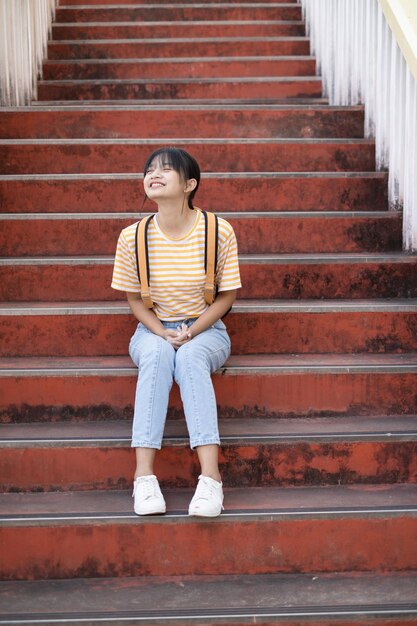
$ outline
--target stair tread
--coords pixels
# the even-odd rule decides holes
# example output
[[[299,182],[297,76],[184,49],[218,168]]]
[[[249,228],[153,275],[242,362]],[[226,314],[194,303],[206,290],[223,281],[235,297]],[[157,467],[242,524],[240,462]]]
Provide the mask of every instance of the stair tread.
[[[391,485],[359,485],[280,487],[269,486],[265,487],[225,488],[225,510],[218,521],[233,517],[249,517],[280,516],[293,518],[306,516],[317,517],[337,517],[372,515],[379,516],[417,514],[417,484],[393,484]],[[75,523],[98,519],[121,522],[127,519],[138,519],[132,511],[131,490],[81,491],[28,493],[12,493],[0,494],[0,524],[5,525],[32,525],[40,522],[44,525],[54,525],[60,520],[69,520]],[[188,505],[194,489],[164,489],[167,505],[167,516],[157,518],[157,522],[166,523],[179,516],[191,520],[187,515]],[[156,517],[141,517],[141,523],[154,523]]]
[[[216,77],[191,77],[179,78],[171,77],[151,79],[145,78],[98,78],[76,79],[62,79],[54,80],[50,79],[42,81],[38,81],[38,86],[44,86],[53,85],[57,86],[61,85],[65,86],[70,85],[102,84],[106,85],[111,83],[122,84],[141,84],[145,85],[170,84],[208,84],[233,83],[237,82],[242,83],[262,83],[273,82],[277,83],[286,82],[321,82],[321,77],[307,75],[305,76],[264,76],[260,77],[254,76]]]
[[[191,57],[148,57],[144,59],[140,57],[136,58],[119,58],[113,59],[109,58],[101,59],[52,59],[44,61],[44,67],[64,64],[73,65],[81,64],[86,65],[128,64],[135,64],[139,63],[148,64],[192,63],[200,63],[217,62],[221,63],[236,62],[253,62],[274,61],[298,61],[313,60],[316,58],[311,55],[264,55],[262,56],[248,55],[236,57],[223,55],[223,56]]]
[[[219,428],[223,443],[251,443],[255,441],[287,442],[296,441],[362,441],[379,440],[398,441],[405,437],[409,440],[417,440],[417,416],[413,415],[399,416],[317,418],[265,419],[259,418],[219,419]],[[0,445],[10,447],[54,445],[58,446],[79,445],[105,446],[130,445],[131,435],[131,423],[127,420],[118,421],[98,421],[0,424]],[[189,439],[184,420],[167,420],[164,436],[165,445]]]
[[[271,254],[239,254],[239,264],[263,264],[288,265],[311,264],[320,265],[331,264],[394,263],[404,263],[408,264],[415,263],[417,259],[417,253],[411,254],[401,251],[395,252],[321,253]],[[28,265],[106,265],[114,263],[114,256],[104,255],[86,256],[16,257],[0,257],[0,266],[17,265],[23,266]]]
[[[398,299],[350,300],[237,300],[233,306],[233,313],[258,312],[271,312],[283,313],[292,312],[315,313],[340,312],[417,312],[417,298],[399,298]],[[98,301],[94,302],[12,302],[0,303],[0,315],[54,315],[117,314],[131,314],[128,304],[122,301]]]
[[[305,22],[298,20],[278,20],[268,19],[262,20],[258,19],[248,20],[241,20],[232,19],[228,20],[193,20],[192,25],[210,26],[208,25],[222,26],[231,24],[234,25],[245,25],[249,24],[254,25],[294,25],[303,26]],[[53,28],[57,27],[61,28],[66,27],[70,28],[77,27],[92,27],[96,26],[112,28],[114,26],[135,26],[139,25],[130,21],[116,21],[70,22],[65,22],[53,21]],[[191,23],[188,21],[184,21],[176,20],[175,22],[169,21],[148,21],[144,24],[138,24],[146,27],[161,26],[169,26],[173,25],[186,27]]]
[[[218,373],[232,374],[244,372],[252,373],[257,371],[289,373],[328,372],[332,373],[417,371],[417,352],[397,354],[393,353],[381,354],[366,353],[356,354],[263,354],[231,356]],[[18,357],[0,358],[0,376],[24,376],[57,375],[61,376],[86,374],[91,375],[132,375],[137,373],[137,369],[128,356],[92,357],[51,357]]]
[[[387,172],[364,171],[344,172],[318,172],[314,171],[294,172],[249,172],[209,172],[204,174],[204,179],[216,179],[220,178],[225,179],[233,178],[238,179],[246,178],[253,179],[265,178],[269,179],[314,178],[326,179],[339,178],[354,178],[387,179]],[[88,173],[42,174],[31,174],[4,175],[0,175],[0,181],[32,181],[39,180],[43,181],[54,180],[137,180],[143,179],[143,174],[135,173]]]
[[[48,46],[61,45],[71,45],[102,44],[129,44],[140,43],[144,44],[178,43],[196,43],[203,42],[207,43],[211,42],[218,43],[230,42],[234,43],[241,42],[246,42],[255,43],[267,41],[268,42],[305,42],[310,40],[305,36],[293,36],[268,36],[264,37],[260,36],[224,37],[212,37],[190,38],[186,37],[152,38],[135,38],[95,39],[80,39],[70,40],[66,39],[62,40],[55,39],[48,42]],[[88,22],[83,22],[83,24],[88,24]],[[168,4],[163,7],[166,8]],[[203,59],[206,57],[199,57]]]
[[[307,219],[321,219],[340,220],[344,218],[355,219],[355,218],[366,219],[381,219],[398,220],[402,219],[402,213],[391,211],[353,211],[294,211],[290,212],[268,211],[232,211],[228,212],[216,211],[217,216],[226,219],[274,219],[293,220],[298,218]],[[122,220],[131,219],[136,222],[141,218],[151,214],[152,213],[132,212],[111,212],[101,213],[97,212],[69,213],[37,213],[34,212],[30,213],[0,213],[0,220],[6,221],[17,220],[108,220]]]
[[[323,145],[329,144],[334,145],[341,145],[345,144],[349,145],[368,146],[375,144],[374,139],[354,138],[275,138],[184,138],[165,138],[161,138],[78,138],[19,139],[0,139],[0,145],[95,145],[106,145],[110,144],[117,145],[160,145],[164,145],[172,141],[179,143],[177,144],[186,143],[192,145],[206,144],[221,145],[225,143],[230,144],[242,145],[261,144],[291,144],[312,145],[316,144]]]
[[[416,577],[413,573],[403,573],[378,575],[367,573],[359,575],[321,574],[278,574],[211,576],[206,575],[169,577],[147,576],[123,578],[79,579],[44,581],[14,581],[0,582],[0,598],[7,600],[7,609],[0,620],[0,625],[13,617],[29,619],[27,623],[44,618],[94,619],[105,616],[108,620],[120,617],[146,617],[160,620],[164,617],[186,618],[189,624],[191,618],[244,616],[253,618],[267,614],[271,617],[299,616],[304,618],[310,614],[317,618],[321,613],[353,616],[357,614],[363,615],[364,611],[383,616],[387,611],[396,609],[399,614],[417,611],[415,591]]]
[[[52,112],[85,111],[89,113],[96,111],[102,112],[119,110],[124,112],[135,111],[146,111],[199,110],[220,111],[224,110],[249,111],[253,110],[294,111],[343,111],[347,112],[364,110],[363,105],[341,106],[337,105],[313,104],[315,103],[297,104],[289,103],[277,105],[259,104],[202,104],[193,104],[189,101],[185,104],[172,104],[168,105],[161,101],[156,105],[150,106],[148,102],[141,104],[130,104],[131,101],[125,104],[116,104],[109,106],[105,100],[103,104],[96,102],[90,105],[83,102],[78,101],[71,105],[64,105],[59,101],[54,101],[53,106],[49,105],[42,101],[34,103],[25,107],[2,107],[0,110],[0,118],[2,114],[12,113],[27,114],[39,112]],[[98,58],[97,61],[103,61]],[[81,60],[72,62],[81,62]],[[58,63],[62,61],[55,61]]]
[[[146,106],[154,105],[158,106],[162,104],[166,106],[170,105],[177,106],[189,105],[200,106],[236,106],[236,104],[243,107],[246,106],[263,105],[269,108],[274,108],[279,105],[296,104],[307,104],[310,106],[314,104],[325,104],[329,102],[327,98],[306,97],[304,98],[296,97],[289,98],[272,98],[264,99],[244,98],[240,99],[230,98],[207,98],[203,99],[193,98],[182,99],[178,98],[170,100],[169,98],[160,99],[118,99],[82,100],[82,107],[93,106],[91,107],[106,106],[114,106],[121,107],[125,105],[129,108],[132,106],[148,105]],[[80,106],[80,101],[76,100],[45,100],[41,101],[32,101],[31,106],[36,109],[38,104],[42,107],[46,107],[65,106],[71,108]]]

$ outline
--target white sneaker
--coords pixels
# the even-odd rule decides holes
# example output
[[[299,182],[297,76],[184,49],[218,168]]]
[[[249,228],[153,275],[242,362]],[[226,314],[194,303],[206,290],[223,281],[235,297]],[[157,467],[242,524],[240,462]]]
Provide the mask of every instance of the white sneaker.
[[[194,495],[189,506],[189,515],[207,517],[215,517],[219,516],[223,508],[223,495],[222,484],[215,480],[206,476],[200,475],[198,484]]]
[[[155,475],[146,475],[148,476],[137,477],[134,481],[132,497],[134,497],[134,512],[138,515],[142,515],[161,514],[166,512],[166,504],[160,489],[158,481]]]

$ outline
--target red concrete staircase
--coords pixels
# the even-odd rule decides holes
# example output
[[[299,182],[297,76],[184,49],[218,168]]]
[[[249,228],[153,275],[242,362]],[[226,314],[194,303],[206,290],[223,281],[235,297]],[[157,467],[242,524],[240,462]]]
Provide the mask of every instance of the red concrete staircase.
[[[175,624],[240,626],[244,624],[384,625],[417,624],[417,256],[402,253],[402,214],[387,211],[387,173],[375,171],[374,143],[363,136],[363,107],[332,107],[324,98],[297,1],[158,4],[129,0],[64,0],[58,10],[37,101],[27,108],[0,111],[0,246],[0,342],[1,549],[0,624]],[[206,521],[185,515],[198,472],[195,456],[189,450],[178,391],[173,390],[164,446],[156,467],[169,505],[164,517],[138,518],[132,512],[131,488],[134,460],[129,438],[136,373],[126,351],[135,323],[122,296],[109,288],[118,231],[137,220],[142,208],[141,168],[151,149],[168,143],[186,147],[200,161],[204,174],[197,204],[230,219],[238,236],[243,289],[227,321],[233,343],[233,356],[215,378],[223,442],[221,464],[227,507],[219,519]]]

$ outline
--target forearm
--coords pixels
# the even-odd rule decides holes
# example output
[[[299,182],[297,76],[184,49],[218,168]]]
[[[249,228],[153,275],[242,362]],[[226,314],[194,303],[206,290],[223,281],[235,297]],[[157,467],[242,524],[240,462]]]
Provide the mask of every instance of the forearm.
[[[232,290],[228,291],[220,292],[213,303],[208,308],[192,325],[189,330],[191,337],[193,337],[209,328],[217,321],[223,317],[232,306],[236,298],[237,290]]]
[[[152,332],[158,335],[163,336],[165,328],[152,309],[148,309],[143,303],[140,294],[127,293],[127,299],[131,310],[136,319],[143,324]]]

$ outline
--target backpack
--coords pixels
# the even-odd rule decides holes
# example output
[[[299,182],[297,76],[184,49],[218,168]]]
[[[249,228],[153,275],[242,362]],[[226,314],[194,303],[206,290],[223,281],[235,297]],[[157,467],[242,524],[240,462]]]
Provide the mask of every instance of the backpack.
[[[218,247],[218,218],[214,213],[201,211],[205,221],[205,241],[204,266],[206,274],[204,298],[208,305],[212,304],[217,294],[217,289],[215,285],[215,275],[217,267]],[[136,229],[135,246],[136,263],[139,280],[141,287],[141,297],[144,304],[149,309],[153,308],[153,303],[150,294],[150,275],[148,245],[148,236],[147,236],[149,225],[155,214],[153,214],[142,219],[138,224]]]

